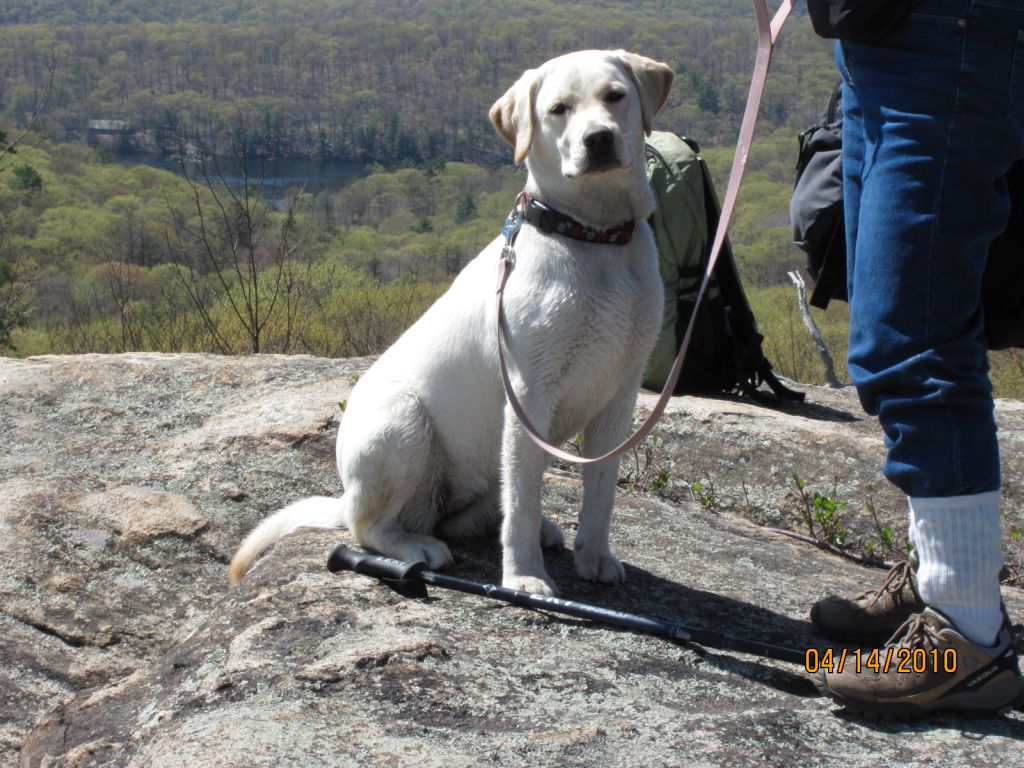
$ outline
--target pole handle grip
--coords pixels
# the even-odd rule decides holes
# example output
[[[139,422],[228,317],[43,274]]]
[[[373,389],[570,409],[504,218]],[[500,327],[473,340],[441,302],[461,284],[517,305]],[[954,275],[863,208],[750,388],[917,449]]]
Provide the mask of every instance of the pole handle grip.
[[[328,569],[332,572],[348,570],[361,574],[381,579],[401,580],[418,579],[420,573],[427,569],[427,564],[419,561],[410,563],[378,555],[356,552],[350,549],[343,544],[339,544],[330,554],[327,565]]]

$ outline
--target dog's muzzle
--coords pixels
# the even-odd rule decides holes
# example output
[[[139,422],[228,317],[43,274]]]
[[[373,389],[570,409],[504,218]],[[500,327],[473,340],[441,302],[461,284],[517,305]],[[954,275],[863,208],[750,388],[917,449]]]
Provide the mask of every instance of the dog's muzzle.
[[[605,127],[595,127],[585,133],[582,140],[585,150],[586,163],[585,172],[591,172],[605,170],[621,165],[616,149],[616,137],[614,131]]]

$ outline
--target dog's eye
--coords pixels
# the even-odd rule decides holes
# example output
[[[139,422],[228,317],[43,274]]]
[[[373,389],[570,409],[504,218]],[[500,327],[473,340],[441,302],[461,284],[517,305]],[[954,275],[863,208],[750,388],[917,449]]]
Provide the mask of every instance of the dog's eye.
[[[625,98],[625,92],[617,90],[613,90],[608,92],[605,96],[605,101],[610,104],[618,102]]]
[[[564,103],[557,103],[550,108],[549,113],[555,115],[561,115],[567,112],[568,108]]]

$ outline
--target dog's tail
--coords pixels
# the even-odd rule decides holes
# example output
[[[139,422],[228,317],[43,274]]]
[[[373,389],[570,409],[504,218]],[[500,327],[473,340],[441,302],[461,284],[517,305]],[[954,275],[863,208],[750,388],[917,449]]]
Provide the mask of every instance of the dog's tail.
[[[287,506],[263,521],[245,538],[231,561],[229,572],[229,580],[232,585],[237,585],[255,560],[264,550],[284,536],[300,527],[329,528],[340,528],[345,526],[345,515],[343,499],[339,498],[317,496],[305,499]]]

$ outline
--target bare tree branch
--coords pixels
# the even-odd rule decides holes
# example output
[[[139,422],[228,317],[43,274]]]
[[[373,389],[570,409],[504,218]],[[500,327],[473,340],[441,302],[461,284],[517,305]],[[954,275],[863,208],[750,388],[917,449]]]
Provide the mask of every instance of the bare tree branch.
[[[804,324],[812,338],[824,365],[826,381],[829,387],[838,388],[844,386],[837,377],[833,361],[822,336],[810,312],[807,300],[805,283],[800,273],[794,270],[787,274],[797,289],[797,302]]]
[[[267,182],[263,172],[257,184],[251,184],[244,140],[236,156],[241,172],[241,187],[228,177],[218,155],[201,156],[193,173],[183,166],[190,187],[196,225],[190,225],[183,213],[172,211],[177,248],[167,236],[168,249],[175,252],[171,262],[188,295],[221,351],[227,353],[230,346],[224,332],[212,312],[214,301],[222,302],[245,335],[249,352],[257,353],[273,349],[287,352],[291,344],[296,310],[290,295],[297,289],[292,270],[299,245],[293,238],[297,222],[296,211],[302,192],[292,197],[277,234],[272,232],[278,218],[263,193]],[[274,330],[284,326],[283,334]]]
[[[48,74],[46,84],[41,92],[36,92],[34,98],[34,105],[28,116],[25,127],[13,140],[9,142],[0,135],[0,161],[6,155],[13,152],[15,147],[22,141],[32,129],[42,114],[53,92],[55,86],[58,63],[55,50],[51,48],[51,55],[47,66]]]

